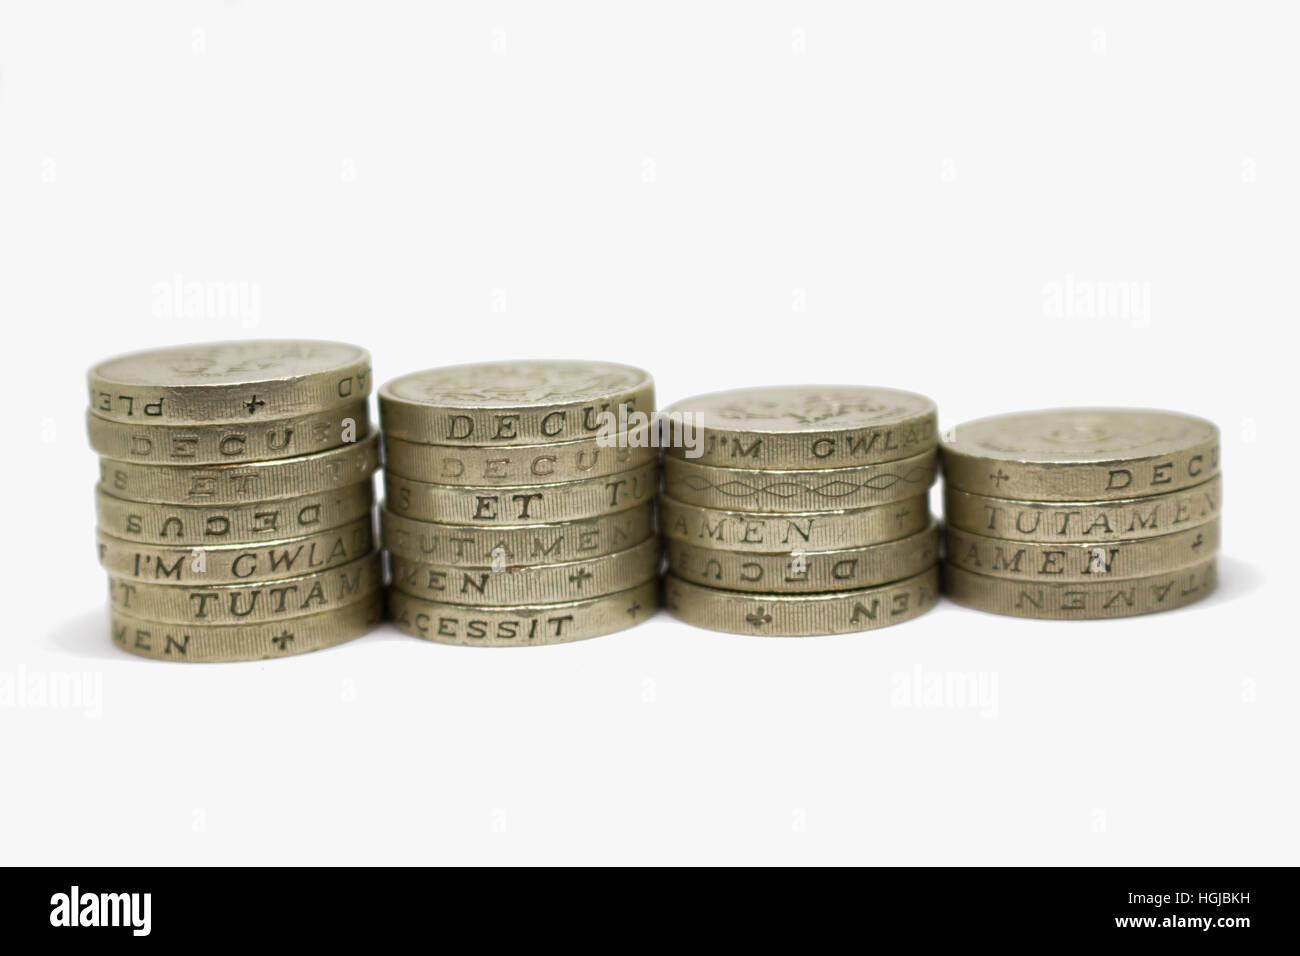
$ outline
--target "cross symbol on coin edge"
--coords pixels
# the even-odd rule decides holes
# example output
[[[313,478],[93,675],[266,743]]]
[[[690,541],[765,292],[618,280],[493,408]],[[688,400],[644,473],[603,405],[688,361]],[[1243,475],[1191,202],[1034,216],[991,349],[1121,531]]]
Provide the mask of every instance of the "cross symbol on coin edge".
[[[765,606],[760,605],[756,610],[746,615],[746,621],[756,627],[762,626],[772,621],[772,617],[766,610]]]
[[[584,582],[594,575],[586,568],[584,567],[579,569],[569,576],[570,583],[575,583],[580,590]]]
[[[1006,480],[1010,478],[1010,476],[1003,473],[1003,471],[999,468],[996,473],[990,473],[989,478],[994,481],[995,487],[1000,488],[1000,483],[1002,480]]]
[[[265,402],[258,399],[255,393],[253,394],[250,400],[244,403],[244,406],[248,408],[250,415],[254,414],[258,407],[265,406]]]
[[[285,629],[282,634],[271,638],[272,642],[282,651],[286,649],[288,643],[294,639],[293,633]]]
[[[633,616],[642,608],[639,602],[634,601],[632,605],[626,609],[626,613]]]

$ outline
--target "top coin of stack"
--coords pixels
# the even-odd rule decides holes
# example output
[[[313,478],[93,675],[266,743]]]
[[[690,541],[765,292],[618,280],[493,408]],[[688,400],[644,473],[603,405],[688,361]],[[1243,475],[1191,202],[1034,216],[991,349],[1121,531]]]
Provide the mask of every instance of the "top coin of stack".
[[[664,599],[670,611],[687,622],[718,630],[765,635],[805,635],[855,632],[907,620],[931,607],[937,594],[938,530],[928,511],[928,490],[934,480],[937,438],[935,405],[926,397],[902,391],[856,386],[792,386],[743,389],[700,396],[671,405],[662,415],[687,436],[694,424],[699,441],[666,446],[660,522],[669,557]]]
[[[565,642],[618,631],[645,619],[657,606],[658,544],[654,534],[653,500],[658,480],[658,450],[649,416],[654,407],[653,379],[646,371],[621,364],[573,361],[517,361],[452,366],[407,375],[385,384],[378,393],[385,446],[385,499],[382,536],[393,574],[388,603],[396,626],[408,633],[437,642],[484,646],[514,646]]]
[[[185,346],[124,355],[90,369],[88,427],[91,447],[102,456],[97,499],[99,559],[109,573],[112,637],[122,648],[147,657],[189,661],[226,661],[280,656],[332,645],[366,632],[382,617],[382,570],[373,537],[373,475],[378,463],[378,437],[369,429],[370,358],[364,349],[336,342],[266,341]]]
[[[1060,619],[1112,618],[1163,610],[1191,603],[1213,590],[1219,538],[1219,433],[1215,424],[1175,412],[1131,409],[1084,408],[1027,412],[982,419],[959,426],[942,441],[946,525],[945,590],[955,601],[975,608],[1015,616]]]

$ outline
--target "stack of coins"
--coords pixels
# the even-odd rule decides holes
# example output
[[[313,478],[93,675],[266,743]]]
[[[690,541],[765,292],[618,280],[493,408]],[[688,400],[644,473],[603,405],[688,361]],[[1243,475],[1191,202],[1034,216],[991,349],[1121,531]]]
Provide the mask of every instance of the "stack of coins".
[[[885,626],[916,617],[933,605],[938,591],[938,529],[929,512],[928,491],[936,475],[936,406],[924,396],[894,390],[853,386],[794,386],[757,388],[703,395],[674,404],[662,414],[667,425],[696,441],[666,444],[660,522],[669,561],[664,600],[669,611],[686,622],[728,632],[782,636],[849,633]]]
[[[1211,422],[1178,413],[1128,409],[1062,409],[1021,413],[978,420],[957,428],[942,442],[946,526],[945,591],[953,600],[973,608],[1015,616],[1056,619],[1092,619],[1135,615],[1183,606],[1212,591],[1220,532],[1219,433]]]
[[[346,344],[305,341],[259,341],[195,345],[131,354],[109,360],[90,370],[88,426],[91,447],[102,457],[97,500],[99,560],[109,573],[112,640],[124,649],[146,657],[184,661],[231,661],[283,656],[333,645],[367,632],[382,618],[382,566],[373,536],[373,475],[378,465],[378,436],[369,430],[370,359],[366,350]]]
[[[478,646],[518,646],[567,642],[614,632],[642,621],[658,607],[659,547],[654,531],[654,497],[658,481],[658,450],[649,416],[654,407],[653,379],[646,371],[618,364],[570,361],[519,361],[454,366],[410,374],[383,385],[379,398],[386,455],[382,537],[391,568],[390,614],[399,630],[431,641]]]

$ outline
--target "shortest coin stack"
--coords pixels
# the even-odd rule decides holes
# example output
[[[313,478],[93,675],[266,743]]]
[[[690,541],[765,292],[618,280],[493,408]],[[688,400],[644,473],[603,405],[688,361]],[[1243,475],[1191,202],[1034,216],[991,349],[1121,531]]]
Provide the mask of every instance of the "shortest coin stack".
[[[1219,432],[1209,421],[1173,412],[1130,409],[1059,409],[984,418],[955,428],[942,442],[945,504],[944,591],[959,604],[1000,614],[1046,619],[1094,619],[1135,615],[1180,607],[1204,597],[1213,589],[1220,532]]]
[[[654,496],[658,481],[657,446],[652,440],[653,381],[646,371],[618,364],[571,361],[520,361],[453,366],[411,374],[386,383],[379,392],[385,449],[385,497],[381,533],[391,566],[390,615],[399,630],[435,642],[479,646],[519,646],[562,643],[620,631],[642,621],[657,609],[660,554],[654,531]]]
[[[717,630],[758,635],[795,636],[857,632],[906,621],[931,608],[937,595],[938,528],[929,513],[928,492],[935,475],[937,434],[934,403],[909,392],[854,386],[791,386],[747,389],[699,396],[675,404],[663,413],[667,424],[695,440],[666,446],[660,522],[669,558],[664,600],[669,611],[686,622]]]
[[[102,456],[97,497],[99,559],[109,574],[112,638],[120,647],[142,656],[181,661],[231,661],[283,656],[337,644],[367,632],[382,618],[382,568],[373,533],[373,475],[378,465],[378,436],[369,430],[368,402],[371,380],[368,352],[352,345],[306,341],[258,341],[187,346],[126,355],[105,362],[90,370],[88,428],[92,448]]]

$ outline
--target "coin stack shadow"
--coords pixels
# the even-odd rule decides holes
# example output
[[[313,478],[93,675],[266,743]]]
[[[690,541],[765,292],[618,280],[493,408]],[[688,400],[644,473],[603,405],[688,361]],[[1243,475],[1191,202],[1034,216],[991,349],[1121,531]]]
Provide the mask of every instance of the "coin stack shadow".
[[[658,606],[659,547],[654,525],[654,496],[658,482],[658,449],[652,444],[649,414],[654,408],[653,378],[643,370],[611,363],[564,361],[518,361],[451,366],[410,374],[384,384],[378,396],[385,448],[382,538],[390,567],[389,612],[396,626],[406,633],[435,642],[479,646],[520,646],[569,642],[623,630],[647,618]]]
[[[369,428],[370,357],[364,349],[340,343],[268,340],[183,346],[121,356],[99,364],[89,371],[90,408],[87,421],[91,447],[101,456],[97,503],[99,561],[109,573],[112,641],[141,656],[178,661],[233,661],[285,656],[341,643],[369,631],[383,616],[382,560],[375,545],[373,475],[378,466],[378,436]]]
[[[672,405],[662,414],[666,423],[690,436],[693,422],[700,441],[666,444],[660,522],[668,559],[664,601],[669,612],[690,624],[735,633],[782,636],[852,633],[910,620],[932,607],[937,595],[938,528],[929,513],[928,492],[935,475],[937,434],[934,402],[914,393],[856,386],[792,386],[745,389],[699,396]]]
[[[1050,619],[1091,619],[1129,616],[1180,607],[1208,595],[1214,587],[1220,535],[1219,432],[1213,423],[1183,414],[1151,410],[1083,408],[1027,412],[976,420],[946,433],[942,445],[945,515],[944,591],[962,605],[1005,615]]]

